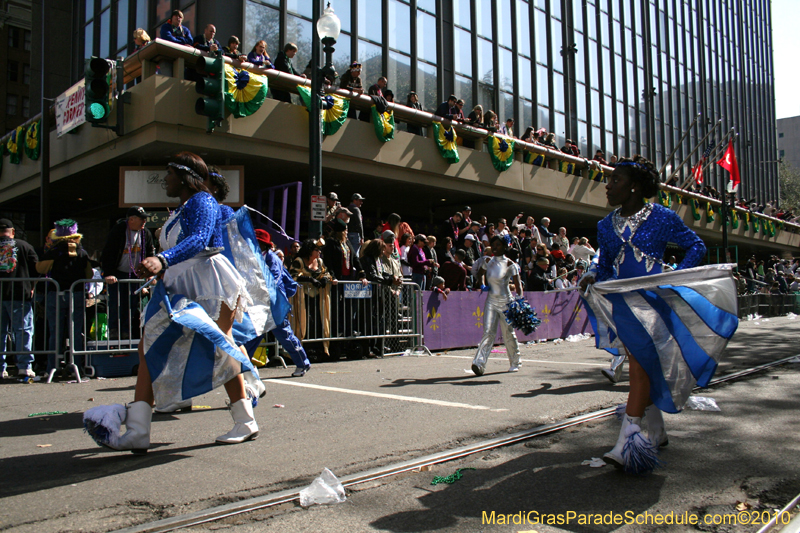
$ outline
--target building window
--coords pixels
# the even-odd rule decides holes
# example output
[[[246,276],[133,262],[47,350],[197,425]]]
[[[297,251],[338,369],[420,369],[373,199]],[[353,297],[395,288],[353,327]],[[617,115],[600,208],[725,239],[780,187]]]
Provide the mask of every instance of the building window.
[[[19,28],[14,27],[9,25],[8,30],[8,48],[17,48],[19,45]]]
[[[780,150],[779,153],[779,157],[782,158],[783,158],[785,154],[785,150]]]
[[[29,86],[31,82],[31,78],[30,65],[26,64],[24,65],[23,66],[23,83]]]
[[[19,78],[19,63],[15,61],[9,61],[7,71],[7,78],[9,82],[17,82]]]
[[[6,114],[9,116],[16,116],[17,112],[18,98],[16,95],[9,94],[7,95],[6,110]]]
[[[24,30],[24,49],[25,51],[29,51],[31,50],[31,46],[32,34],[30,30]]]
[[[30,98],[26,97],[22,97],[22,114],[24,118],[29,118],[30,116]]]
[[[784,132],[783,134],[782,132],[778,134],[779,139],[780,138],[783,138],[784,136]]]

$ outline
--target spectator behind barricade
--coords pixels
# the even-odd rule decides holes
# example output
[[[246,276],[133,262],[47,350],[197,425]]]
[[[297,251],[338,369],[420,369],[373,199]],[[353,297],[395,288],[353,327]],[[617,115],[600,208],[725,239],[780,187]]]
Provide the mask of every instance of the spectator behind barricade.
[[[469,124],[475,127],[482,128],[484,124],[484,118],[483,109],[481,105],[476,105],[468,116],[467,120]]]
[[[572,253],[573,249],[579,244],[579,240],[581,240],[577,237],[573,237],[571,240],[571,243],[567,249],[567,253]]]
[[[558,290],[568,288],[572,286],[571,282],[567,278],[567,268],[563,267],[558,269],[557,276],[554,282],[554,288]]]
[[[417,111],[421,111],[422,107],[419,101],[418,95],[413,90],[408,94],[407,99],[406,106]],[[423,134],[423,127],[418,125],[407,123],[407,132],[412,134],[419,135]]]
[[[462,260],[466,268],[470,269],[475,261],[481,256],[477,249],[476,244],[476,236],[472,234],[467,234],[464,240],[463,245],[460,250],[464,251],[464,259]]]
[[[498,123],[498,119],[496,114],[493,110],[488,110],[485,115],[484,128],[492,132],[497,132],[499,124]]]
[[[180,44],[188,46],[192,46],[193,40],[190,30],[187,28],[182,26],[182,21],[184,17],[183,13],[179,10],[173,10],[170,19],[161,26],[160,33],[160,38],[176,44]]]
[[[547,245],[548,248],[551,248],[553,243],[553,238],[557,236],[557,235],[549,230],[550,220],[548,217],[542,217],[540,223],[539,231],[541,243],[542,242]]]
[[[478,236],[481,240],[485,233],[485,229],[488,223],[488,218],[485,216],[480,216],[477,221],[478,221],[479,226],[478,231]]]
[[[247,57],[248,62],[258,67],[266,69],[275,69],[267,50],[267,44],[265,40],[258,40],[253,48],[249,53]]]
[[[481,237],[481,241],[484,245],[484,246],[488,247],[490,242],[491,238],[495,236],[495,223],[488,223],[485,227],[483,232],[483,236]]]
[[[556,267],[562,267],[566,257],[565,253],[561,249],[559,244],[554,242],[551,248],[550,255],[555,261]]]
[[[443,258],[443,262],[455,262],[455,258],[454,254],[455,252],[453,238],[448,236],[444,238],[444,244],[442,256]]]
[[[518,259],[521,256],[522,250],[520,238],[520,234],[519,227],[515,225],[508,227],[509,234],[511,238],[511,245],[507,248],[510,250],[516,250]]]
[[[304,339],[308,330],[313,335],[321,330],[323,338],[330,338],[331,318],[330,285],[339,283],[331,275],[321,257],[320,242],[309,239],[303,242],[289,269],[291,275],[299,284],[298,291],[291,300],[293,310],[290,321],[292,329],[300,340]],[[323,341],[324,356],[330,359],[329,341]],[[307,307],[311,310],[318,307],[319,313],[306,312]],[[318,320],[321,324],[321,328],[316,326]]]
[[[387,89],[389,79],[382,75],[377,81],[377,82],[369,87],[367,93],[371,97],[380,97],[385,99],[384,91]],[[371,108],[365,108],[360,111],[359,116],[359,120],[366,122],[371,122]]]
[[[336,216],[341,205],[338,196],[336,192],[330,191],[326,197],[326,213],[324,221],[327,223],[332,221]]]
[[[580,157],[580,153],[576,144],[571,139],[567,139],[565,145],[561,149],[562,152],[576,157]]]
[[[436,110],[434,114],[440,117],[448,119],[452,119],[456,111],[456,104],[458,100],[456,96],[451,94],[446,101],[441,103]]]
[[[596,253],[596,250],[590,245],[588,240],[585,236],[579,239],[577,246],[572,248],[571,254],[575,257],[577,261],[583,261],[589,264]]]
[[[515,137],[513,129],[514,123],[514,118],[507,118],[506,122],[500,126],[499,133],[511,137]]]
[[[285,73],[297,76],[302,76],[294,68],[291,61],[299,49],[294,43],[286,43],[284,48],[276,57],[274,63],[274,68]],[[291,103],[291,94],[287,91],[276,89],[275,90],[274,85],[271,89],[272,97],[277,100],[288,103]]]
[[[300,241],[292,240],[284,259],[284,265],[288,268],[292,262],[297,256],[298,251],[300,250],[301,245]]]
[[[618,160],[618,159],[617,155],[613,154],[612,154],[609,160],[609,165],[612,166],[616,164]]]
[[[147,45],[151,42],[151,38],[145,30],[141,28],[137,28],[133,33],[134,45],[134,52],[137,52]]]
[[[531,238],[531,231],[524,226],[519,226],[520,244],[520,248],[522,252],[521,258],[522,256],[524,259],[524,250],[529,249]]]
[[[466,121],[466,117],[463,111],[464,102],[462,99],[458,99],[453,109],[452,118],[454,120],[462,123]]]
[[[386,89],[383,91],[384,97],[387,103],[393,103],[394,101],[394,97],[393,93],[390,89]]]
[[[242,53],[239,49],[240,41],[238,37],[232,34],[228,41],[228,45],[223,48],[223,55],[224,55],[233,60],[243,62],[247,60],[247,56]]]
[[[76,281],[93,278],[93,271],[88,255],[81,245],[82,236],[78,231],[78,223],[70,219],[63,219],[55,223],[56,234],[51,248],[40,259],[36,266],[37,272],[46,275],[58,283],[62,293],[47,292],[46,312],[49,329],[49,350],[54,350],[58,353],[63,353],[64,340],[68,337],[68,324],[72,323],[74,343],[70,345],[72,350],[82,351],[85,345],[83,336],[85,312],[85,292],[83,284],[78,285],[73,293],[69,292]],[[48,373],[55,368],[56,360],[55,354],[49,354],[47,368]],[[83,366],[83,356],[76,356],[75,362],[79,369]],[[74,314],[70,317],[70,293],[72,298]]]
[[[34,248],[28,243],[16,237],[16,232],[12,221],[4,218],[0,220],[0,282],[2,286],[0,314],[0,333],[2,337],[0,359],[2,363],[2,379],[8,378],[6,353],[13,350],[19,352],[16,356],[17,375],[23,377],[34,377],[33,367],[34,357],[32,350],[32,341],[34,329],[33,297],[33,285],[31,281],[15,281],[24,278],[35,278],[38,258]],[[9,339],[13,341],[12,349],[8,344]]]
[[[394,249],[392,252],[392,256],[399,261],[399,252],[400,244],[398,236],[402,236],[403,234],[401,226],[402,220],[399,214],[394,213],[390,213],[387,218],[387,221],[383,224],[381,233],[382,239],[386,234],[387,229],[392,232],[394,240]]]
[[[402,283],[403,277],[401,265],[399,261],[399,256],[396,256],[397,250],[397,241],[396,236],[392,230],[385,230],[382,234],[380,239],[384,244],[384,252],[381,256],[381,260],[385,270],[391,274],[393,279],[393,284],[398,290]],[[399,295],[399,291],[395,295]]]
[[[446,301],[450,293],[450,289],[446,288],[445,281],[441,276],[433,276],[431,283],[431,291],[439,295]]]
[[[555,151],[560,151],[555,141],[555,133],[551,132],[546,135],[546,136],[542,144],[544,146]]]
[[[411,281],[419,286],[421,290],[425,290],[427,286],[426,284],[427,276],[434,264],[432,260],[427,259],[424,250],[427,237],[422,234],[417,234],[414,238],[413,244],[409,247],[406,255],[408,264],[409,264],[411,273]]]
[[[537,262],[541,259],[546,259],[548,262],[547,274],[549,279],[553,279],[556,275],[556,270],[555,259],[551,256],[548,248],[542,243],[537,243],[535,251],[536,253],[534,262]]]
[[[526,285],[526,290],[533,291],[537,291],[541,292],[552,289],[552,285],[547,276],[549,269],[549,264],[547,259],[540,257],[536,261],[529,275]]]
[[[598,151],[597,149],[593,158],[594,161],[598,161],[601,164],[606,165],[608,164],[604,157],[603,151],[598,149]]]
[[[567,229],[564,227],[560,227],[557,234],[554,238],[554,242],[557,242],[560,246],[561,250],[567,253],[570,246],[570,242],[567,236]]]
[[[154,237],[145,226],[148,215],[142,207],[134,206],[127,210],[126,218],[118,220],[108,235],[103,249],[100,262],[108,288],[108,314],[109,338],[113,340],[130,338],[130,332],[138,331],[139,299],[133,293],[139,288],[139,284],[130,283],[117,285],[119,280],[139,279],[135,267],[146,258],[156,256]]]
[[[402,273],[404,278],[410,280],[412,272],[410,264],[408,260],[408,252],[414,241],[413,235],[409,233],[403,233],[399,240],[399,246],[398,250]]]
[[[532,127],[527,127],[522,136],[520,139],[521,141],[529,143],[534,143],[534,131]]]
[[[438,275],[439,262],[437,250],[436,251],[437,238],[432,235],[428,235],[423,251],[427,260],[431,261],[431,267],[428,276],[428,281]],[[428,282],[427,286],[431,286]]]
[[[465,250],[456,250],[454,254],[454,261],[445,263],[440,266],[439,274],[445,281],[445,287],[452,291],[467,291],[467,286],[466,282],[467,278],[467,270],[463,262],[465,257]]]
[[[362,64],[356,61],[351,63],[348,69],[340,78],[340,88],[348,90],[356,94],[360,94],[364,93],[362,80],[360,76],[362,69]]]
[[[348,226],[348,239],[358,255],[362,245],[365,241],[365,236],[363,220],[363,216],[361,211],[361,207],[365,199],[359,192],[352,195],[351,204],[347,207],[352,214]]]
[[[507,220],[504,218],[499,218],[495,230],[495,234],[499,236],[503,236],[508,234],[507,224]]]
[[[386,326],[385,321],[388,315],[385,311],[392,299],[390,297],[399,295],[399,291],[391,272],[385,266],[381,259],[386,250],[386,246],[381,239],[374,239],[364,243],[362,250],[361,262],[367,280],[374,284],[369,304],[369,314],[372,318],[367,322],[365,334],[371,336],[369,340],[369,357],[383,357],[385,349],[382,336],[386,334]]]
[[[354,248],[346,237],[348,230],[348,225],[342,218],[336,218],[332,223],[332,232],[331,237],[326,243],[322,251],[322,255],[324,259],[325,263],[334,279],[342,281],[359,280],[365,285],[366,279],[357,254]]]
[[[193,45],[195,48],[208,53],[213,53],[222,48],[221,44],[215,39],[216,29],[213,24],[208,24],[204,29],[202,37],[201,35],[195,36],[193,41]]]
[[[445,223],[444,233],[453,239],[454,243],[460,244],[463,240],[463,236],[466,235],[468,227],[463,225],[462,226],[463,216],[460,211],[454,213]]]

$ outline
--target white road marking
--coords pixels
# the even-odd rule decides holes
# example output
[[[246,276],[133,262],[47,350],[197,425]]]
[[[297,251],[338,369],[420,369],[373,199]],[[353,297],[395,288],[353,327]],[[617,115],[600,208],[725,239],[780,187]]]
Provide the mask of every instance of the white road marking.
[[[301,382],[297,381],[265,379],[264,383],[272,383],[282,385],[289,385],[308,388],[365,396],[428,404],[449,407],[453,407],[477,410],[486,410],[496,412],[508,411],[508,409],[494,409],[486,406],[465,404],[431,399],[365,391],[332,387]]]
[[[606,367],[610,366],[608,364],[592,363],[569,362],[563,361],[540,360],[526,359],[520,359],[521,362],[543,363],[548,364],[555,364],[578,365],[585,366]],[[442,355],[437,354],[435,357],[442,357],[466,359],[473,360],[472,356],[443,355]],[[493,357],[488,360],[496,360],[507,361],[507,358]]]

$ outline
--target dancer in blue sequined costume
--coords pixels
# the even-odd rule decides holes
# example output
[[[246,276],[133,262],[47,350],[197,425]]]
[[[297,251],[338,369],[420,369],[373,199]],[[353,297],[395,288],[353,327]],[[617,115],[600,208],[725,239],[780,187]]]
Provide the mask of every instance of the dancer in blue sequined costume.
[[[162,406],[203,393],[223,384],[230,398],[234,429],[216,439],[218,443],[233,444],[256,438],[258,434],[251,401],[247,397],[242,373],[254,370],[245,353],[236,347],[232,334],[233,320],[240,320],[252,302],[243,277],[220,251],[223,245],[222,216],[219,206],[204,184],[209,171],[201,157],[182,151],[169,166],[165,182],[167,196],[180,198],[180,206],[167,221],[160,236],[161,254],[144,260],[135,269],[140,277],[162,276],[145,311],[145,330],[139,348],[140,363],[133,403],[126,406],[101,406],[85,412],[84,423],[91,436],[100,444],[118,450],[131,450],[137,453],[145,452],[150,444],[151,409],[157,398]],[[127,431],[120,436],[119,427],[126,424]]]
[[[658,189],[658,175],[652,163],[638,155],[632,159],[623,158],[617,165],[606,186],[609,205],[620,206],[598,223],[598,240],[600,252],[596,268],[586,274],[580,283],[584,290],[595,281],[634,278],[662,273],[662,259],[668,243],[675,243],[687,252],[678,270],[695,267],[702,261],[706,250],[702,240],[672,211],[658,204],[646,203],[644,199],[653,197]],[[615,447],[604,456],[606,461],[626,470],[640,472],[651,470],[659,463],[655,455],[658,447],[668,443],[661,412],[651,399],[651,383],[655,387],[666,385],[665,377],[669,379],[675,376],[647,375],[660,369],[657,350],[632,353],[623,347],[630,360],[630,391],[619,439]],[[640,433],[643,417],[647,426],[649,439],[645,439]],[[597,338],[603,336],[596,326]]]

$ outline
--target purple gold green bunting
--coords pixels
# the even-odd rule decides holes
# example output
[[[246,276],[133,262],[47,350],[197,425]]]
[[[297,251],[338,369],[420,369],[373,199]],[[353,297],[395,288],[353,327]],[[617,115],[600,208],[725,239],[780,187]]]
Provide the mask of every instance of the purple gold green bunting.
[[[452,125],[446,126],[438,122],[432,122],[435,141],[441,155],[450,163],[458,163],[460,159],[458,154],[457,135]]]
[[[375,106],[373,105],[371,109],[372,121],[378,141],[387,142],[394,138],[395,128],[395,123],[393,115],[393,111],[389,110],[380,114]]]
[[[25,131],[24,126],[20,126],[13,130],[7,142],[6,147],[10,157],[10,162],[13,164],[18,164],[20,163],[23,150],[23,146]]]
[[[489,136],[489,152],[494,168],[500,172],[508,170],[513,163],[513,151],[515,143],[514,140],[508,137],[496,135]]]
[[[27,130],[25,136],[25,141],[24,152],[29,159],[34,161],[38,160],[40,153],[40,144],[41,134],[40,130],[41,124],[41,119],[32,123]]]
[[[544,166],[545,160],[544,155],[527,151],[523,151],[523,162],[527,164],[538,166]]]
[[[335,134],[341,127],[344,123],[349,110],[350,99],[333,94],[327,94],[320,100],[320,104],[322,123],[322,131],[323,135],[327,136]],[[302,101],[307,108],[310,108],[311,99],[311,92],[309,87],[298,85],[297,88]]]
[[[225,64],[225,105],[232,113],[235,118],[242,118],[254,114],[262,105],[267,96],[268,80],[266,76],[251,73],[246,70],[240,70]]]

